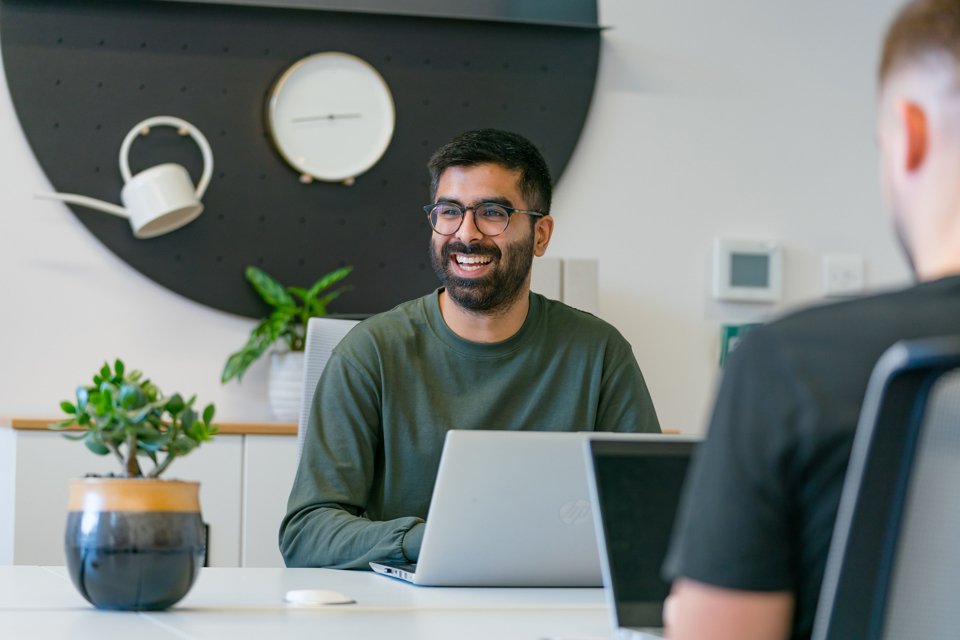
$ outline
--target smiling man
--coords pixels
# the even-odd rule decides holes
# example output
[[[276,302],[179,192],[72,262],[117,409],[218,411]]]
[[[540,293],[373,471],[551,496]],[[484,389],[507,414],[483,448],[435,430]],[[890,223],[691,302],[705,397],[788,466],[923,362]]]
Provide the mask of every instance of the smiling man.
[[[517,134],[488,129],[465,133],[438,150],[430,160],[432,202],[423,208],[433,229],[429,251],[441,288],[358,324],[335,350],[316,389],[302,455],[280,532],[280,547],[288,566],[367,568],[370,561],[415,562],[418,558],[428,508],[446,431],[454,429],[659,431],[657,416],[630,344],[606,321],[529,291],[532,260],[546,251],[553,229],[550,174],[541,155],[531,143]]]

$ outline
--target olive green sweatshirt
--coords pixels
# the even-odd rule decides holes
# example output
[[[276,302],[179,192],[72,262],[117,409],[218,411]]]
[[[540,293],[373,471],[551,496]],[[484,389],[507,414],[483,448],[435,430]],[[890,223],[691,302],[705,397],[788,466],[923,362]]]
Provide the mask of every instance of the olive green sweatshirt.
[[[532,293],[528,315],[518,334],[500,343],[478,344],[459,338],[446,326],[439,309],[439,290],[358,324],[334,350],[315,391],[301,458],[280,531],[280,548],[288,567],[368,568],[368,561],[416,562],[446,431],[453,429],[660,432],[657,417],[640,369],[628,342],[610,325],[592,315]]]

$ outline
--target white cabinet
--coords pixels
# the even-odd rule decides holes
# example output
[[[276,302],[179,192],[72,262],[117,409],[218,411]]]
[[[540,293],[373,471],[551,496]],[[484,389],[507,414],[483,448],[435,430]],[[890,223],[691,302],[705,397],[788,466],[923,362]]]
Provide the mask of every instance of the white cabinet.
[[[282,436],[246,436],[244,451],[243,498],[243,528],[241,533],[242,545],[241,565],[248,567],[284,567],[278,546],[278,532],[281,521],[286,512],[287,500],[296,470],[296,437]]]
[[[14,542],[13,535],[14,521],[15,487],[14,478],[16,466],[15,449],[15,435],[12,429],[6,428],[0,428],[0,565],[13,564],[13,554]]]
[[[209,525],[209,560],[212,567],[250,566],[283,567],[278,549],[277,536],[296,466],[296,437],[288,435],[243,435],[221,434],[192,454],[173,463],[164,477],[201,482],[200,502],[204,521]],[[90,473],[108,473],[117,469],[117,460],[78,451],[83,445],[67,440],[59,433],[37,430],[19,430],[0,426],[0,564],[64,565],[63,544],[69,480]]]

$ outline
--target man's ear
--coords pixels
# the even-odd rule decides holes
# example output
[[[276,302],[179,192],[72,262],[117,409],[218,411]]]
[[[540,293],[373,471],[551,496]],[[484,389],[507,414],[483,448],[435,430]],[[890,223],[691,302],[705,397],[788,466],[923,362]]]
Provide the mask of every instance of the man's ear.
[[[544,255],[550,240],[552,234],[554,222],[552,216],[548,215],[538,219],[534,228],[534,255],[540,257]]]
[[[929,126],[927,116],[922,107],[914,102],[904,101],[899,104],[898,114],[905,138],[905,145],[904,168],[909,172],[915,172],[922,166],[927,157],[929,150]]]

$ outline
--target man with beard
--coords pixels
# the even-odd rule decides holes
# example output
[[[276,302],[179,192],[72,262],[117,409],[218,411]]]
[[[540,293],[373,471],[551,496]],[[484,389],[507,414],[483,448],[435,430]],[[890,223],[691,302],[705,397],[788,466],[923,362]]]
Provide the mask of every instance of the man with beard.
[[[431,262],[442,286],[434,292],[358,324],[334,350],[315,392],[302,455],[280,532],[280,547],[287,565],[367,569],[369,561],[414,562],[418,559],[427,511],[447,429],[660,431],[657,418],[640,370],[628,342],[605,321],[529,291],[532,259],[545,253],[553,228],[550,175],[542,156],[530,142],[516,134],[489,129],[465,133],[438,150],[430,160],[432,202],[424,208],[433,230],[430,245]]]
[[[751,332],[731,358],[720,386],[709,431],[692,469],[665,572],[676,581],[667,608],[668,636],[676,640],[700,639],[809,638],[853,439],[869,376],[882,353],[898,340],[959,333],[960,321],[960,0],[913,0],[902,10],[887,33],[880,69],[878,135],[884,192],[893,214],[893,225],[920,284],[904,290],[804,311]]]

